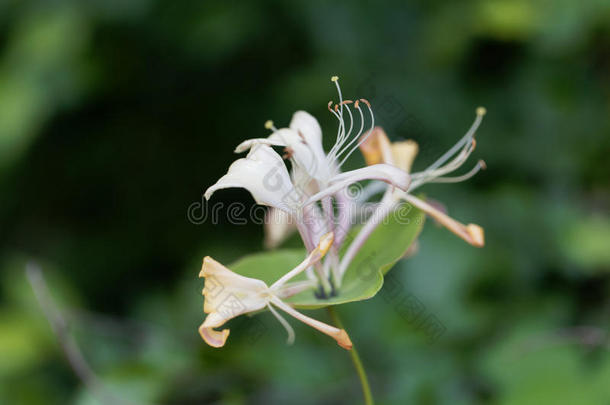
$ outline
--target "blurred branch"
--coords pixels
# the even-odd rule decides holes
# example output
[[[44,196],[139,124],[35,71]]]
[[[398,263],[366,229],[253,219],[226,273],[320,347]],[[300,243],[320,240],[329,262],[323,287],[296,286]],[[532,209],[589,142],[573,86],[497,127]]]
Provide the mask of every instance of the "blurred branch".
[[[522,348],[523,354],[555,345],[575,344],[592,349],[600,348],[606,350],[610,349],[610,342],[608,332],[599,327],[587,325],[582,325],[561,329],[554,332],[540,334],[533,336],[524,343]]]
[[[569,341],[572,341],[578,344],[591,347],[605,347],[606,349],[610,349],[610,343],[608,340],[608,333],[601,328],[593,326],[588,326],[578,326],[565,329],[559,332],[559,336]]]
[[[41,268],[34,262],[28,262],[25,270],[27,278],[33,290],[37,300],[57,339],[72,369],[76,375],[86,387],[96,397],[104,404],[114,404],[137,405],[134,402],[122,400],[109,393],[102,383],[100,379],[89,365],[80,350],[76,341],[69,331],[67,322],[51,296],[48,286],[43,276]]]
[[[79,325],[82,325],[88,329],[94,330],[96,334],[101,334],[130,340],[139,345],[143,344],[150,333],[152,326],[126,319],[118,319],[114,317],[79,309],[70,309],[65,309],[63,313],[66,319]]]

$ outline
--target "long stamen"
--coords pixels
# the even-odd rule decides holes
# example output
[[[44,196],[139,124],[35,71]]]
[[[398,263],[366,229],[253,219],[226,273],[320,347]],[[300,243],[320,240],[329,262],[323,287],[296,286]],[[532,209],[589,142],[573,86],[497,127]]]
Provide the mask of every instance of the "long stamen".
[[[367,105],[371,118],[371,126],[367,134],[362,137],[358,143],[354,146],[352,148],[342,160],[339,164],[339,167],[341,167],[349,157],[360,145],[366,141],[373,131],[375,122],[374,117],[370,103],[365,99],[359,99]],[[356,136],[346,147],[345,149],[349,148],[349,147],[354,141],[358,139]],[[339,157],[343,152],[343,151],[338,154]]]
[[[337,112],[330,108],[332,101],[329,104],[329,111],[336,117],[339,122],[339,127],[335,143],[327,155],[327,163],[334,161],[335,153],[341,146],[344,141],[345,125],[344,121]]]
[[[342,139],[342,142],[350,137],[353,127],[353,117],[351,111],[349,107],[349,104],[353,103],[352,100],[345,100],[341,103],[344,104],[350,118],[350,125],[349,129],[346,134],[344,130],[344,135]]]
[[[360,114],[361,120],[361,125],[357,135],[346,145],[345,146],[341,145],[342,146],[341,150],[336,153],[336,157],[338,157],[342,155],[353,142],[359,138],[361,134],[364,127],[364,117],[362,112],[360,108],[359,107],[359,101],[356,101],[355,106],[358,110]]]
[[[276,290],[278,296],[282,299],[286,299],[303,291],[307,289],[315,288],[317,285],[317,280],[309,279],[306,280],[290,282],[284,285],[278,290]]]
[[[331,103],[329,103],[329,111],[334,114],[337,118],[339,122],[339,126],[337,135],[335,143],[332,149],[327,155],[327,160],[329,164],[334,161],[336,156],[336,152],[347,139],[349,135],[346,135],[345,128],[345,123],[343,117],[343,105],[346,104],[343,99],[338,76],[332,76],[331,81],[335,83],[337,90],[339,98],[339,103],[335,107],[335,111],[332,111],[330,108]],[[350,111],[350,119],[351,117],[351,113]],[[346,100],[350,102],[350,100]]]
[[[345,123],[342,116],[339,112],[339,108],[340,104],[335,104],[334,109],[334,114],[337,118],[341,124],[341,126],[342,130],[338,133],[337,139],[337,143],[341,142],[341,140],[345,138],[346,134],[345,127]]]
[[[486,113],[486,109],[483,107],[478,107],[476,110],[476,116],[475,120],[465,135],[450,149],[425,170],[427,171],[436,169],[446,161],[461,148],[464,144],[468,143],[470,139],[474,137],[476,131],[480,125],[483,117]]]
[[[486,167],[485,161],[481,160],[466,174],[460,176],[450,177],[438,177],[427,182],[432,183],[452,183],[461,182],[469,179],[481,170],[484,170]]]
[[[354,108],[355,108],[359,111],[361,124],[360,128],[358,132],[350,144],[353,143],[354,140],[359,138],[362,133],[364,126],[364,116],[361,109],[360,110],[359,101],[357,100],[354,104]],[[348,145],[339,152],[337,154],[337,150],[341,148],[343,144],[343,143],[339,144],[336,144],[332,151],[332,156],[330,153],[329,156],[330,161],[333,161],[342,154],[349,145]]]
[[[344,138],[345,136],[345,123],[343,119],[343,101],[341,89],[339,84],[339,80],[338,76],[332,76],[330,81],[334,82],[337,89],[339,100],[339,111],[337,111],[337,106],[335,106],[335,111],[339,112],[338,113],[338,118],[340,122],[340,127],[342,127],[342,134],[341,136],[341,132],[337,138],[337,143],[340,138]]]
[[[425,183],[432,181],[434,179],[444,175],[453,171],[460,167],[468,158],[474,149],[475,142],[473,138],[470,144],[465,145],[460,153],[454,157],[452,161],[440,168],[433,170],[425,170],[424,172],[418,173],[412,175],[413,181],[411,185],[410,190],[414,189]]]
[[[368,239],[372,233],[383,220],[395,207],[395,202],[393,198],[393,191],[391,188],[387,188],[381,202],[376,208],[371,217],[369,217],[354,239],[350,244],[346,252],[343,256],[339,265],[337,282],[340,288],[345,272],[360,249]]]
[[[304,261],[283,276],[270,286],[271,289],[276,289],[280,287],[300,273],[312,265],[320,261],[325,255],[332,244],[335,235],[331,232],[322,236],[317,247],[313,250],[311,252]]]
[[[336,153],[350,137],[353,129],[354,123],[354,119],[349,104],[353,104],[353,100],[345,100],[340,103],[344,105],[348,113],[350,121],[349,129],[346,133],[345,128],[345,121],[342,116],[338,115],[338,108],[339,104],[335,105],[334,112],[330,107],[330,102],[329,105],[329,111],[339,120],[340,124],[340,128],[344,129],[342,130],[337,138],[335,143],[327,155],[327,163],[330,164],[334,161],[339,154]],[[356,105],[358,102],[356,100]]]
[[[459,154],[454,157],[452,161],[441,167],[433,170],[425,170],[425,171],[413,174],[412,177],[416,179],[427,179],[437,177],[448,173],[460,167],[467,159],[471,153],[474,148],[472,148],[472,144],[465,146]]]
[[[307,316],[297,311],[289,305],[282,301],[276,298],[272,299],[272,303],[285,312],[302,322],[335,339],[340,346],[348,350],[352,349],[352,344],[345,330],[334,327]]]
[[[338,82],[339,78],[338,76],[332,76],[331,79],[335,84],[338,92],[339,98],[339,104],[341,105],[340,112],[341,117],[342,117],[343,109],[342,104],[343,100],[342,97],[342,93]]]
[[[287,342],[288,346],[293,344],[295,340],[295,334],[294,330],[291,326],[273,307],[273,306],[268,303],[267,306],[268,308],[271,312],[285,329],[288,335],[286,344]]]
[[[275,133],[277,130],[277,129],[274,125],[273,121],[271,120],[267,120],[264,125],[265,128],[269,130],[273,130]]]

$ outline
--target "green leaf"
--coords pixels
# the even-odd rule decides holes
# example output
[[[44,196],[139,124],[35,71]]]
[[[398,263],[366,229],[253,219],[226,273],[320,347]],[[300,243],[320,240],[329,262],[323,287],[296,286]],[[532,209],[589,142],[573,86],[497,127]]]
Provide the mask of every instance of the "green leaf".
[[[423,226],[425,216],[422,211],[405,204],[399,207],[375,230],[355,257],[345,274],[337,295],[328,299],[320,299],[315,296],[313,290],[304,291],[286,300],[297,308],[319,308],[331,305],[335,305],[372,298],[379,291],[383,284],[383,277],[404,254],[417,237]],[[286,249],[246,256],[229,267],[235,272],[244,276],[260,279],[270,285],[303,260],[306,254],[305,249]],[[348,235],[346,246],[357,233],[359,229],[356,229]],[[295,281],[307,279],[305,274],[301,274],[292,280]]]
[[[303,261],[306,255],[306,249],[283,249],[273,251],[247,255],[233,264],[228,266],[231,270],[244,276],[259,279],[270,285],[272,284],[288,271]],[[292,280],[303,280],[306,278],[304,274],[301,274]]]

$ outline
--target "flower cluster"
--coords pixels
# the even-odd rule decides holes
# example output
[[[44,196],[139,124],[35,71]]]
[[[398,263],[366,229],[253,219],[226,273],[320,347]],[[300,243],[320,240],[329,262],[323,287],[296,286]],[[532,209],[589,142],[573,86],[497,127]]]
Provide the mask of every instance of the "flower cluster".
[[[474,136],[486,110],[478,107],[475,121],[465,135],[451,148],[423,171],[412,173],[411,167],[418,150],[417,144],[410,140],[391,143],[383,130],[375,125],[371,104],[365,99],[343,100],[337,76],[331,79],[337,88],[338,103],[328,102],[328,109],[339,122],[334,145],[325,153],[322,143],[322,131],[316,119],[305,111],[296,111],[288,127],[277,129],[271,120],[264,125],[272,133],[267,137],[246,140],[236,147],[235,153],[247,152],[246,156],[235,161],[221,178],[204,192],[207,200],[218,190],[228,188],[243,188],[250,192],[256,202],[269,207],[268,215],[274,220],[266,222],[266,245],[271,248],[279,246],[293,231],[298,231],[308,253],[305,259],[270,286],[261,280],[238,275],[209,257],[205,257],[200,275],[205,278],[204,312],[208,314],[199,331],[204,340],[213,347],[223,346],[230,330],[215,330],[234,317],[268,308],[287,330],[290,342],[294,341],[294,331],[276,309],[280,310],[332,337],[344,348],[352,348],[346,332],[303,315],[284,300],[307,289],[321,299],[340,295],[343,279],[356,255],[385,217],[405,202],[424,212],[471,245],[481,247],[484,243],[483,229],[475,224],[461,224],[433,205],[415,196],[413,192],[426,183],[465,181],[486,166],[480,160],[468,173],[458,176],[447,176],[465,163],[476,146]],[[362,205],[374,201],[374,211],[351,239],[346,237],[353,227],[352,218]],[[342,172],[345,162],[359,148],[367,166]],[[361,195],[353,196],[348,191],[348,186],[368,180]],[[295,277],[305,271],[306,280],[294,281]],[[218,292],[218,284],[224,287]]]

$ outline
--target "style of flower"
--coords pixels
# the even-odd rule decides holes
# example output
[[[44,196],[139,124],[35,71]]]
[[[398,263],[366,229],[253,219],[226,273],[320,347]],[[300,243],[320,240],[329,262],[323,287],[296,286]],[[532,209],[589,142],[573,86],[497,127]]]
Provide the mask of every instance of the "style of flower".
[[[204,258],[202,268],[199,276],[205,278],[205,284],[202,293],[204,297],[204,305],[203,309],[208,315],[199,329],[201,337],[210,345],[214,347],[223,347],[230,333],[230,329],[216,330],[229,320],[240,315],[257,311],[266,308],[278,319],[288,332],[288,342],[293,343],[295,336],[293,330],[285,319],[277,312],[276,307],[304,323],[335,339],[340,346],[346,349],[351,349],[352,344],[345,330],[336,328],[302,314],[286,303],[282,299],[299,291],[298,284],[287,282],[324,257],[333,242],[333,234],[329,233],[323,236],[317,246],[299,265],[292,269],[270,286],[261,280],[242,276],[233,272],[209,256]]]

